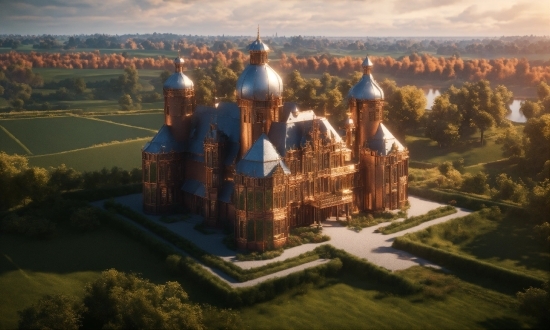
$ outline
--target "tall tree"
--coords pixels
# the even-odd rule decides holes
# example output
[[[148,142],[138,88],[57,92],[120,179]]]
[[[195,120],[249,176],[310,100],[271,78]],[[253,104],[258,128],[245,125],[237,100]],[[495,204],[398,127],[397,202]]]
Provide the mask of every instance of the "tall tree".
[[[457,142],[459,138],[459,127],[461,120],[461,116],[456,105],[450,102],[448,94],[443,94],[436,98],[427,119],[425,135],[438,143],[440,147],[450,146]]]
[[[390,98],[386,97],[386,105],[388,112],[388,121],[392,124],[396,126],[398,132],[400,132],[403,137],[406,131],[418,127],[420,121],[424,114],[427,102],[426,98],[422,90],[414,86],[403,86],[405,87],[398,88],[390,94]]]

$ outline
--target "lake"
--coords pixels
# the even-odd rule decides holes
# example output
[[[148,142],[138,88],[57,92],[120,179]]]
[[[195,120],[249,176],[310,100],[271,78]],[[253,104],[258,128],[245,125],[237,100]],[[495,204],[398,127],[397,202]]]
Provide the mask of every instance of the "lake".
[[[520,111],[521,104],[522,100],[514,99],[509,106],[510,111],[507,115],[506,118],[513,122],[521,123],[525,123],[527,120],[523,114]],[[425,89],[424,92],[427,99],[427,109],[431,111],[433,104],[436,97],[441,95],[440,90],[438,89]]]

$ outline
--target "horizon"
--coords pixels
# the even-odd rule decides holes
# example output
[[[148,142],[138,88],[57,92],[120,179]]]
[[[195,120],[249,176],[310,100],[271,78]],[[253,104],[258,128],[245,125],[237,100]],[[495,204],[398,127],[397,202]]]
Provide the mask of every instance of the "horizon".
[[[550,3],[540,0],[510,0],[479,2],[472,0],[394,0],[378,4],[373,0],[320,0],[310,1],[298,0],[258,1],[252,4],[244,0],[213,0],[209,1],[187,0],[112,0],[103,4],[93,0],[52,0],[45,3],[40,0],[1,0],[0,27],[3,35],[75,35],[106,34],[113,35],[167,33],[181,35],[221,36],[220,31],[224,31],[223,35],[247,37],[256,35],[256,28],[259,23],[261,36],[298,36],[336,38],[497,38],[504,36],[547,36],[550,31],[550,21],[545,17],[550,10]]]

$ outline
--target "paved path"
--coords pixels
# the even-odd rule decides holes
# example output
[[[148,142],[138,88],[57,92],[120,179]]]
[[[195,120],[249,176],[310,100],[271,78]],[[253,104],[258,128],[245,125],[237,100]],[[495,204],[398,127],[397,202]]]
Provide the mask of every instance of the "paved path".
[[[368,260],[368,261],[393,271],[408,268],[415,265],[429,266],[439,268],[437,265],[408,253],[391,247],[394,239],[407,233],[417,231],[438,223],[444,222],[457,217],[463,217],[472,211],[457,208],[457,213],[429,221],[412,228],[388,235],[374,232],[379,227],[385,226],[389,223],[383,223],[376,226],[365,228],[359,233],[341,225],[333,219],[329,219],[323,222],[323,232],[332,238],[329,242],[314,244],[306,244],[285,250],[281,256],[270,260],[248,261],[239,261],[235,258],[236,252],[227,248],[222,242],[224,235],[221,231],[215,230],[213,234],[204,235],[193,228],[202,218],[198,216],[191,216],[188,220],[170,224],[159,222],[160,216],[147,216],[176,233],[188,239],[204,250],[225,260],[233,263],[244,269],[252,268],[294,257],[311,250],[322,244],[330,244],[339,249],[343,249],[349,253]],[[239,287],[252,286],[265,280],[282,276],[327,262],[329,261],[322,259],[301,265],[246,282],[239,283],[229,277],[225,274],[205,266],[210,271],[217,275],[233,287]],[[408,211],[408,216],[414,216],[424,214],[430,210],[445,205],[439,203],[426,200],[417,197],[409,196],[411,207]],[[116,202],[125,205],[142,214],[142,194],[136,194],[115,198]],[[91,203],[99,207],[103,207],[103,201]]]

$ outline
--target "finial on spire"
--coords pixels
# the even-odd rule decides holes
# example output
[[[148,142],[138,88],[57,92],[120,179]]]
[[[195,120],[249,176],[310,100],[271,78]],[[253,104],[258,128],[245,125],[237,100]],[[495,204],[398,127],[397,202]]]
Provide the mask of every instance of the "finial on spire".
[[[258,23],[257,32],[257,40],[260,40],[260,32],[259,25]]]

